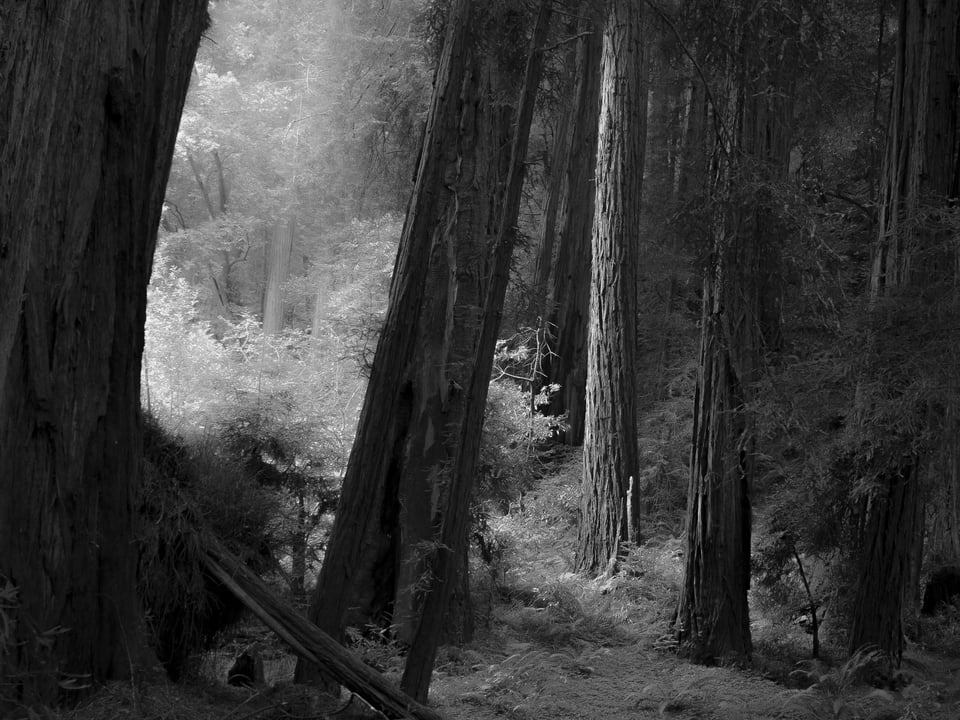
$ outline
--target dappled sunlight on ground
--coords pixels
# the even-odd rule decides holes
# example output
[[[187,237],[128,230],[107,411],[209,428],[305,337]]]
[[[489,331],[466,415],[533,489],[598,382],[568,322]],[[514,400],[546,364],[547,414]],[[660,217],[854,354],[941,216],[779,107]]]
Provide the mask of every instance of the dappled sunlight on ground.
[[[450,720],[534,719],[633,720],[676,718],[704,720],[748,720],[822,718],[862,718],[866,720],[956,720],[960,715],[960,660],[911,647],[903,667],[911,682],[895,691],[859,682],[868,678],[852,660],[842,665],[843,651],[828,647],[827,657],[842,658],[834,663],[806,661],[796,664],[784,658],[809,656],[809,637],[795,626],[754,611],[754,632],[758,649],[752,668],[693,666],[678,657],[670,626],[682,570],[682,545],[676,534],[652,538],[631,552],[616,576],[591,579],[571,573],[575,538],[575,490],[578,479],[575,462],[548,479],[507,514],[487,520],[498,549],[493,567],[474,561],[477,637],[465,647],[441,647],[431,691],[431,705]],[[189,683],[173,685],[156,676],[131,684],[112,684],[73,711],[58,715],[65,720],[99,720],[109,718],[180,718],[196,720],[236,718],[372,718],[378,715],[346,691],[338,699],[292,683],[295,658],[264,629],[247,625],[240,639],[204,655],[194,666]],[[261,688],[234,688],[225,684],[227,670],[244,643],[262,647],[265,682]],[[398,682],[404,659],[394,646],[366,639],[354,647],[368,663]]]

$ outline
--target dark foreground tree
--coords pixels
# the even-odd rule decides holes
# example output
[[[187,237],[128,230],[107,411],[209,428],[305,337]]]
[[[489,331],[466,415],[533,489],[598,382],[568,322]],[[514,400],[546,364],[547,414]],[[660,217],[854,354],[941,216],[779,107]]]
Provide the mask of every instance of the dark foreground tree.
[[[310,610],[310,618],[329,634],[342,641],[344,625],[387,620],[401,625],[414,614],[409,591],[396,608],[400,572],[412,573],[431,533],[430,517],[443,484],[438,472],[449,459],[448,428],[460,424],[464,400],[462,390],[469,379],[472,342],[479,326],[479,268],[485,256],[484,209],[478,202],[481,182],[488,180],[487,167],[478,167],[483,127],[490,122],[480,98],[482,81],[480,63],[468,33],[474,5],[468,0],[459,0],[451,6],[416,181],[403,230],[392,282],[386,319],[381,333],[329,544]],[[301,662],[297,678],[306,680],[311,671]],[[402,638],[408,639],[408,627],[397,627]]]
[[[18,588],[8,643],[0,654],[0,715],[13,706],[55,701],[62,689],[127,676],[146,657],[135,584],[132,499],[142,464],[139,382],[147,286],[166,181],[193,60],[206,21],[206,0],[131,0],[122,6],[66,0],[55,4],[33,1],[0,4],[0,262],[0,581]]]
[[[629,488],[638,471],[635,375],[636,278],[644,156],[646,101],[640,4],[631,0],[608,0],[603,36],[601,102],[596,172],[596,201],[593,227],[583,473],[577,558],[578,569],[593,573],[602,572],[616,561],[623,542],[638,541],[639,499]]]
[[[956,78],[960,77],[960,5],[952,0],[901,0],[894,83],[882,177],[878,237],[873,256],[870,297],[873,308],[886,315],[918,302],[927,315],[943,298],[955,297],[956,270],[955,227],[945,220],[960,191],[960,145],[960,97]],[[851,653],[868,644],[880,647],[898,664],[903,650],[902,616],[923,532],[921,507],[922,443],[916,438],[934,429],[928,425],[940,412],[949,393],[938,391],[934,402],[910,408],[905,402],[891,430],[878,439],[864,465],[871,481],[867,488],[860,541],[860,570],[850,636]],[[897,341],[895,324],[886,323],[873,339],[882,362],[884,357],[890,366],[880,366],[888,385],[899,376],[899,362],[882,348]],[[859,421],[868,427],[881,399],[863,392],[857,412]],[[919,430],[909,416],[923,418]],[[952,310],[949,323],[956,321]]]
[[[780,342],[779,313],[775,305],[778,259],[777,240],[782,234],[765,194],[768,188],[786,177],[793,124],[793,69],[788,60],[796,54],[797,16],[784,7],[751,11],[735,6],[727,19],[740,31],[720,81],[724,93],[712,108],[716,131],[708,201],[710,212],[709,260],[704,274],[699,368],[697,377],[686,525],[685,569],[675,628],[683,651],[697,662],[711,663],[726,657],[744,660],[752,654],[747,596],[750,580],[751,509],[749,492],[755,475],[756,427],[748,407],[766,349]]]
[[[451,6],[416,182],[401,240],[388,306],[329,545],[310,612],[312,620],[340,640],[345,622],[392,621],[399,639],[411,645],[402,687],[419,701],[426,698],[432,666],[453,587],[464,577],[469,503],[503,294],[493,267],[509,269],[509,254],[501,260],[502,223],[514,212],[508,226],[512,238],[520,198],[519,183],[507,181],[505,168],[522,168],[522,161],[510,162],[511,153],[524,155],[532,110],[521,118],[513,135],[524,140],[519,150],[506,143],[513,109],[502,104],[494,79],[507,73],[491,64],[470,24],[484,17],[483,8],[468,0],[460,0]],[[304,679],[308,671],[301,666],[297,674]],[[535,90],[539,69],[532,81]]]

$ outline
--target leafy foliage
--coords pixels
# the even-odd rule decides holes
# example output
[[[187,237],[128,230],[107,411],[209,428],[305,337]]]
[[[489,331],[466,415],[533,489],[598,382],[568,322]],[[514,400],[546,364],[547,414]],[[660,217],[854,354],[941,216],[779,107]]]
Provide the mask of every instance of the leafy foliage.
[[[202,562],[208,532],[212,532],[246,563],[263,572],[272,565],[270,523],[276,509],[271,497],[242,467],[203,451],[190,448],[161,429],[152,416],[145,417],[145,481],[138,501],[141,520],[138,548],[138,595],[144,605],[155,651],[173,679],[180,677],[191,654],[205,647],[218,632],[239,619],[243,606],[205,573]]]

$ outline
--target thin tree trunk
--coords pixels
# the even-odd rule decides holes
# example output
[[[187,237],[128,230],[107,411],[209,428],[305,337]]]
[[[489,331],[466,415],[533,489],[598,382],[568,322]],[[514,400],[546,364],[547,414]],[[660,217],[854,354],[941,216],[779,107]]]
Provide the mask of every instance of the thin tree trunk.
[[[74,677],[82,687],[127,676],[147,659],[136,592],[133,499],[141,476],[140,373],[147,284],[178,123],[194,57],[206,20],[206,1],[130,2],[125,13],[110,5],[63,0],[54,9],[41,2],[8,3],[0,11],[0,227],[0,408],[0,576],[19,588],[5,653],[0,653],[0,715],[37,703],[53,703],[66,692],[60,682]]]
[[[212,154],[217,173],[218,189],[218,215],[222,215],[226,214],[228,205],[228,196],[225,177],[224,173],[223,164],[218,151],[214,150]]]
[[[282,331],[284,322],[284,284],[287,278],[295,233],[295,219],[292,217],[275,225],[270,241],[268,257],[263,316],[263,332],[268,335],[276,334]]]
[[[200,169],[191,153],[187,153],[187,158],[202,198],[210,220],[217,218],[217,213],[212,201],[209,191],[201,176]]]
[[[592,246],[586,411],[577,568],[594,574],[611,568],[616,562],[624,542],[635,543],[639,540],[639,493],[630,491],[638,470],[635,373],[638,247],[646,122],[646,100],[640,4],[629,0],[609,0],[603,39],[602,96],[596,176],[597,190]]]

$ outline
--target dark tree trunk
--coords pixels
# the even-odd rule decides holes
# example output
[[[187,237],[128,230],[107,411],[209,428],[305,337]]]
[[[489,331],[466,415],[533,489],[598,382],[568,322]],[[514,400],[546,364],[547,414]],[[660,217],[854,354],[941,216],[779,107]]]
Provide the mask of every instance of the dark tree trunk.
[[[349,611],[359,614],[361,622],[392,608],[375,606],[392,602],[399,550],[399,485],[408,453],[406,449],[414,413],[424,413],[430,404],[445,410],[457,379],[443,377],[444,368],[424,363],[421,315],[435,306],[443,313],[455,265],[443,268],[458,216],[459,189],[469,192],[470,176],[463,183],[460,168],[464,157],[472,168],[476,143],[474,115],[468,115],[467,134],[460,134],[461,119],[477,105],[477,81],[468,34],[472,0],[458,0],[451,8],[414,190],[406,219],[391,286],[387,316],[381,334],[338,507],[337,515],[309,614],[311,621],[340,641]],[[421,429],[430,433],[432,449],[440,444],[437,434],[445,423],[441,417]],[[298,679],[307,679],[310,670],[300,663],[297,671]],[[422,446],[415,460],[426,464]],[[442,341],[448,322],[440,324]]]
[[[783,235],[764,202],[764,187],[782,181],[787,173],[793,121],[793,84],[791,59],[797,51],[796,26],[790,14],[771,8],[752,15],[749,21],[734,16],[732,26],[742,28],[737,55],[730,57],[726,81],[732,89],[725,106],[712,108],[718,121],[709,203],[713,204],[710,263],[704,275],[699,371],[696,391],[686,526],[685,568],[675,628],[683,652],[697,662],[712,663],[722,659],[748,660],[752,652],[748,607],[751,524],[750,491],[755,472],[756,424],[748,408],[765,349],[775,348],[780,342],[779,300],[777,293],[779,259],[778,238]],[[772,50],[765,38],[776,37],[775,58],[764,56]]]
[[[7,3],[0,11],[0,320],[0,575],[19,588],[14,637],[0,658],[0,714],[13,705],[56,702],[60,681],[73,677],[81,684],[128,677],[133,667],[146,659],[135,579],[133,495],[141,474],[140,373],[147,285],[171,157],[194,56],[206,21],[206,0],[128,3],[123,13],[111,5],[64,0],[54,8],[40,2]]]
[[[594,22],[590,19],[582,21],[580,32],[585,34],[578,42],[574,111],[561,212],[560,243],[551,296],[548,330],[553,337],[551,352],[544,360],[545,382],[560,385],[560,390],[551,397],[549,412],[554,415],[567,414],[567,427],[562,434],[563,441],[571,446],[583,443],[584,428],[588,317],[589,303],[591,239],[596,193],[595,180],[598,124],[600,113],[600,82],[602,37]]]
[[[376,621],[392,623],[398,639],[417,647],[424,604],[431,595],[423,581],[446,527],[453,497],[462,484],[472,485],[466,471],[453,470],[464,437],[480,437],[481,422],[470,413],[471,404],[485,399],[468,390],[493,357],[480,351],[485,302],[491,282],[487,275],[504,196],[503,181],[509,164],[511,107],[501,100],[511,75],[471,40],[471,23],[487,9],[463,0],[452,5],[416,182],[397,258],[386,321],[380,339],[343,488],[336,521],[310,613],[312,619],[338,639],[345,623]],[[455,565],[445,569],[443,585],[465,587],[466,577],[455,578]],[[429,617],[440,633],[448,604]],[[467,618],[448,623],[461,632],[472,627]],[[436,649],[424,645],[430,666]],[[306,668],[301,666],[297,676],[306,678]],[[455,551],[466,538],[450,545]]]
[[[597,189],[592,248],[583,479],[581,487],[577,568],[594,574],[614,565],[624,542],[636,543],[639,537],[639,493],[631,490],[638,468],[635,374],[637,290],[636,284],[646,121],[646,93],[641,24],[641,4],[628,0],[609,0],[603,36],[602,91],[596,173]]]
[[[899,14],[899,32],[886,152],[883,166],[878,235],[871,278],[871,299],[874,304],[886,297],[896,301],[939,286],[951,287],[956,281],[956,259],[948,249],[954,241],[938,223],[938,214],[960,192],[958,132],[960,109],[957,80],[960,73],[960,8],[953,0],[901,0]],[[897,466],[885,468],[879,477],[878,490],[868,498],[863,525],[860,572],[850,637],[851,653],[868,644],[877,645],[899,664],[903,650],[902,617],[911,579],[916,576],[914,560],[923,531],[919,455],[906,453]],[[889,442],[904,441],[912,445],[910,438],[889,438]]]
[[[418,590],[420,610],[400,686],[417,701],[425,703],[442,629],[436,618],[442,618],[449,608],[451,595],[456,587],[456,568],[464,556],[470,519],[469,512],[496,343],[501,323],[521,201],[524,168],[537,91],[543,63],[542,51],[549,29],[552,0],[541,0],[530,44],[530,52],[525,71],[511,147],[504,201],[492,255],[491,269],[482,307],[482,324],[477,344],[476,367],[465,390],[467,399],[465,418],[457,430],[450,482],[443,501],[436,509],[431,523],[436,530],[431,547],[423,566],[428,581]]]

